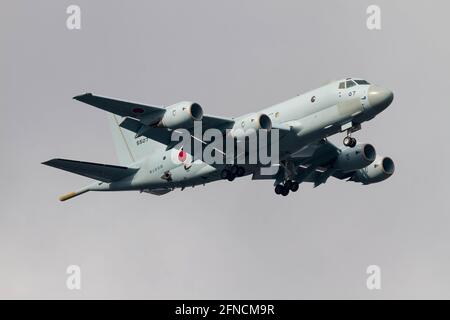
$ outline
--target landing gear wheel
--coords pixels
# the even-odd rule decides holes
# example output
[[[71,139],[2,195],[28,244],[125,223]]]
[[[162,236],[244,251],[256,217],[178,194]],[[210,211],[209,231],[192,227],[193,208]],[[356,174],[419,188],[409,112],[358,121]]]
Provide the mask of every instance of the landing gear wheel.
[[[229,180],[230,182],[234,180],[236,176],[232,173],[230,172],[229,176],[227,178],[228,182]]]
[[[276,194],[278,195],[282,194],[283,188],[283,186],[279,184],[275,186],[275,190],[274,188]]]
[[[283,185],[281,194],[282,196],[286,196],[288,195],[290,190],[284,186]]]
[[[296,192],[299,188],[299,183],[295,181],[293,181],[291,186],[290,189],[292,192]]]
[[[244,167],[238,167],[236,175],[239,177],[240,177],[244,176],[245,172],[245,171]]]
[[[227,179],[231,173],[229,170],[225,169],[224,168],[221,172],[221,179]]]
[[[284,183],[284,187],[289,190],[291,189],[292,185],[292,180],[288,180]]]
[[[352,139],[350,136],[346,136],[343,140],[344,147],[345,146],[350,146]]]
[[[355,147],[357,142],[356,139],[349,136],[347,136],[343,139],[343,143],[344,145],[352,148]]]
[[[230,170],[233,175],[237,175],[238,169],[239,167],[235,165],[233,165]]]

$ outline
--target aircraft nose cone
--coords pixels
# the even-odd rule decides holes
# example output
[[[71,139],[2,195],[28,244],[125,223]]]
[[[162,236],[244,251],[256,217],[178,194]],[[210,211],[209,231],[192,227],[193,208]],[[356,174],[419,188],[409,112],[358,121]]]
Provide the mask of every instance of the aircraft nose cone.
[[[371,107],[372,108],[376,108],[379,112],[383,110],[389,106],[392,102],[394,97],[393,92],[387,89],[380,87],[372,85],[369,87],[368,94],[368,100]]]

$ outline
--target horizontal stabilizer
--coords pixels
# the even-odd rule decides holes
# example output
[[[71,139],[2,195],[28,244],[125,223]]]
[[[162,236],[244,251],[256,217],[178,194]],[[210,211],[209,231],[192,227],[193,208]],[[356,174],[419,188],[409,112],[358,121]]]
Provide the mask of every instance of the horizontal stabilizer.
[[[142,125],[139,121],[130,118],[126,118],[120,123],[120,127],[121,127],[130,131],[136,134],[136,136],[143,136],[149,138],[158,142],[166,145],[170,144],[172,132],[167,130],[166,128],[156,128]]]
[[[140,169],[113,165],[94,163],[71,160],[63,159],[54,159],[41,163],[46,165],[77,174],[97,180],[105,182],[111,182],[115,181],[120,180],[137,172]]]

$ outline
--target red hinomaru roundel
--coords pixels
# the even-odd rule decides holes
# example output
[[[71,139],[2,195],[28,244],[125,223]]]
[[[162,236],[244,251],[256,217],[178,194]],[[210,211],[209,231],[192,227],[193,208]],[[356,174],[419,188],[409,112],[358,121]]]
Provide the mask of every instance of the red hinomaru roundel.
[[[184,162],[185,161],[187,157],[187,153],[183,150],[181,150],[178,154],[178,159],[180,162]]]

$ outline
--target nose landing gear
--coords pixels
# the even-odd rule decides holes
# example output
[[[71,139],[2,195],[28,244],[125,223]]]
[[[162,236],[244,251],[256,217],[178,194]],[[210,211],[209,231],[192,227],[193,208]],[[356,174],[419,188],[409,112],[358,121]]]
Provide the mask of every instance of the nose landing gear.
[[[347,131],[347,135],[343,140],[344,147],[345,146],[352,148],[355,147],[357,143],[356,139],[351,137],[351,135],[352,133],[361,129],[361,125],[359,124],[353,125],[355,124],[350,123],[344,127],[347,127],[343,130],[342,131],[346,130]],[[350,128],[349,126],[350,124]]]
[[[351,137],[352,136],[346,136],[343,140],[343,144],[348,147],[352,147],[351,148],[355,147],[357,143],[356,139]]]

